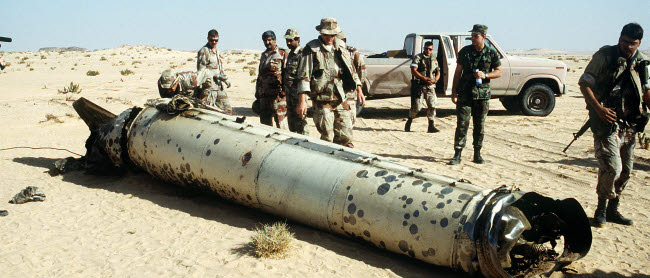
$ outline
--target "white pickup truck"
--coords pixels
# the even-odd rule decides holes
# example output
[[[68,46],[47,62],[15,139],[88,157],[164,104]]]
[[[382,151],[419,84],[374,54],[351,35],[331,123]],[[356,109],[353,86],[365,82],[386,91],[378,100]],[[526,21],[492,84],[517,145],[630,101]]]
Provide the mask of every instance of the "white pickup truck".
[[[463,47],[471,44],[471,32],[462,33],[446,33],[408,34],[404,41],[404,46],[402,50],[394,50],[368,56],[365,60],[367,68],[367,78],[364,85],[364,90],[368,99],[375,99],[410,96],[410,86],[411,74],[410,70],[411,58],[422,51],[423,46],[426,41],[432,41],[437,59],[442,73],[436,87],[437,96],[450,96],[456,65],[457,53]],[[537,116],[545,116],[551,113],[555,105],[555,96],[565,95],[566,89],[565,81],[567,70],[567,65],[561,61],[539,58],[526,58],[507,55],[496,43],[489,34],[485,40],[487,46],[496,50],[499,54],[502,66],[502,77],[491,80],[491,86],[492,98],[499,98],[503,105],[507,110],[515,113],[521,111],[524,115]]]

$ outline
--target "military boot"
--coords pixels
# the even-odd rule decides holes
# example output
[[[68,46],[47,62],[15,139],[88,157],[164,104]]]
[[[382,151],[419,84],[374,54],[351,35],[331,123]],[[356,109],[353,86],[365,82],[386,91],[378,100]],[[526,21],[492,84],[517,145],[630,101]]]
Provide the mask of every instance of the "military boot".
[[[450,160],[449,165],[456,165],[460,163],[461,159],[462,148],[455,148],[455,152],[454,157]]]
[[[626,218],[620,214],[618,210],[619,201],[620,195],[619,197],[612,199],[609,200],[606,211],[606,221],[623,225],[633,225],[633,221],[630,219]],[[599,204],[600,206],[600,201]]]
[[[484,159],[481,157],[480,152],[481,148],[479,146],[478,148],[474,148],[474,158],[473,162],[477,163],[478,164],[482,164],[484,163]]]
[[[404,132],[410,132],[411,130],[411,125],[413,120],[414,119],[409,117],[406,122],[404,130],[406,131]]]
[[[603,198],[598,198],[598,204],[594,214],[593,221],[594,219],[594,226],[598,227],[602,227],[606,222],[606,211],[607,199]]]
[[[429,120],[428,123],[428,133],[436,133],[440,131],[441,130],[437,129],[434,125],[434,121],[433,120]]]

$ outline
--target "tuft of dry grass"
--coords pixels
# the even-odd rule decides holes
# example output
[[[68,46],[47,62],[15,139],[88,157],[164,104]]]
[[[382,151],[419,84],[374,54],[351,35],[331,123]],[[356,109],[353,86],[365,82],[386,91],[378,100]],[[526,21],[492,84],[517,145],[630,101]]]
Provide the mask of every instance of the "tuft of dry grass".
[[[92,70],[88,70],[90,71],[87,71],[86,75],[89,76],[96,76],[100,74],[98,71]]]
[[[134,74],[134,72],[129,69],[124,69],[126,70],[122,70],[120,71],[121,75],[125,76]]]
[[[255,254],[259,257],[270,258],[282,258],[286,257],[291,249],[291,243],[294,238],[294,234],[288,230],[287,222],[278,222],[271,224],[264,224],[259,228],[255,228],[255,233],[251,238],[251,239]]]
[[[45,118],[46,118],[45,120],[38,122],[40,123],[49,122],[47,121],[52,121],[56,123],[63,123],[64,121],[60,119],[56,116],[52,114],[46,114]]]

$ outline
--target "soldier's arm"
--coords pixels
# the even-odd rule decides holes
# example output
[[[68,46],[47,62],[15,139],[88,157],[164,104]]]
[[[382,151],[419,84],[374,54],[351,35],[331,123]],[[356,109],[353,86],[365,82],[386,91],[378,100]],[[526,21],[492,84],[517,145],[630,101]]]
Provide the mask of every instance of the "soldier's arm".
[[[362,55],[359,54],[358,61],[359,77],[362,83],[367,78],[367,74],[365,62],[362,56]]]
[[[207,58],[207,53],[203,50],[206,50],[203,48],[198,52],[197,57],[197,70],[199,70],[199,71],[206,67],[207,63],[208,63]]]
[[[594,110],[603,121],[610,123],[616,121],[616,115],[615,110],[602,106],[595,96],[593,89],[596,85],[597,78],[602,74],[607,65],[604,54],[598,52],[593,55],[592,59],[587,66],[584,73],[580,78],[578,84],[588,106]]]
[[[435,78],[434,83],[436,83],[440,78],[441,73],[440,73],[441,71],[439,67],[436,67],[435,72]]]
[[[311,55],[311,52],[309,48],[305,48],[302,53],[299,64],[296,76],[295,82],[297,82],[296,90],[299,95],[299,100],[296,109],[296,113],[301,116],[306,114],[307,109],[306,102],[306,94],[310,92],[310,81],[312,77],[313,63]]]
[[[501,66],[496,66],[491,72],[487,73],[485,73],[485,79],[494,79],[498,78],[502,76],[502,73]]]
[[[453,104],[454,103],[456,103],[457,95],[457,90],[461,74],[462,74],[463,68],[461,64],[457,64],[456,69],[454,74],[454,78],[452,84],[452,96],[451,96]]]

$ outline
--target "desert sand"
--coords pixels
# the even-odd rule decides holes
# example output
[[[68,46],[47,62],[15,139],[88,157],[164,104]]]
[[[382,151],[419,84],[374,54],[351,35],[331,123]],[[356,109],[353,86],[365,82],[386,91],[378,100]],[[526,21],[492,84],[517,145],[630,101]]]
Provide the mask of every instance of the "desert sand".
[[[296,236],[291,255],[284,259],[260,259],[253,255],[248,244],[256,226],[282,219],[210,196],[188,195],[143,173],[132,173],[124,177],[97,177],[75,172],[53,177],[46,172],[56,160],[74,155],[64,151],[41,149],[14,149],[0,151],[0,210],[8,210],[10,215],[0,218],[0,277],[350,277],[466,277],[460,273],[422,263],[344,238],[291,222],[289,226]],[[357,148],[435,173],[468,180],[487,189],[508,184],[556,198],[577,198],[591,217],[596,205],[595,187],[597,170],[592,137],[589,131],[564,154],[562,150],[586,119],[585,105],[576,82],[591,57],[561,55],[569,67],[567,95],[557,98],[555,110],[548,117],[529,117],[511,114],[496,100],[491,101],[484,146],[485,165],[471,163],[471,146],[465,150],[462,165],[446,166],[453,153],[453,139],[456,120],[453,103],[447,98],[439,99],[437,124],[441,133],[427,134],[425,117],[416,118],[410,133],[402,132],[409,105],[408,98],[369,101],[354,130],[354,143]],[[72,101],[82,96],[116,113],[158,96],[155,84],[163,69],[195,70],[196,53],[145,46],[124,46],[119,48],[81,52],[38,52],[4,53],[4,61],[11,63],[0,75],[0,117],[2,121],[0,148],[20,147],[56,147],[82,154],[89,130],[72,108]],[[575,272],[566,276],[591,277],[647,277],[650,273],[650,223],[648,219],[650,203],[650,150],[637,148],[634,171],[621,203],[621,211],[636,222],[632,227],[609,224],[602,228],[593,228],[593,243],[589,255],[570,266]],[[260,51],[224,51],[226,72],[234,85],[227,91],[237,114],[248,116],[248,121],[259,122],[249,107],[253,100],[255,73]],[[26,186],[38,186],[47,196],[46,201],[14,205],[6,202]],[[56,92],[71,83],[80,84],[81,94],[64,95]],[[311,136],[319,134],[309,119]],[[89,70],[99,71],[98,76],[86,76]],[[120,74],[127,69],[133,71],[131,75]]]

